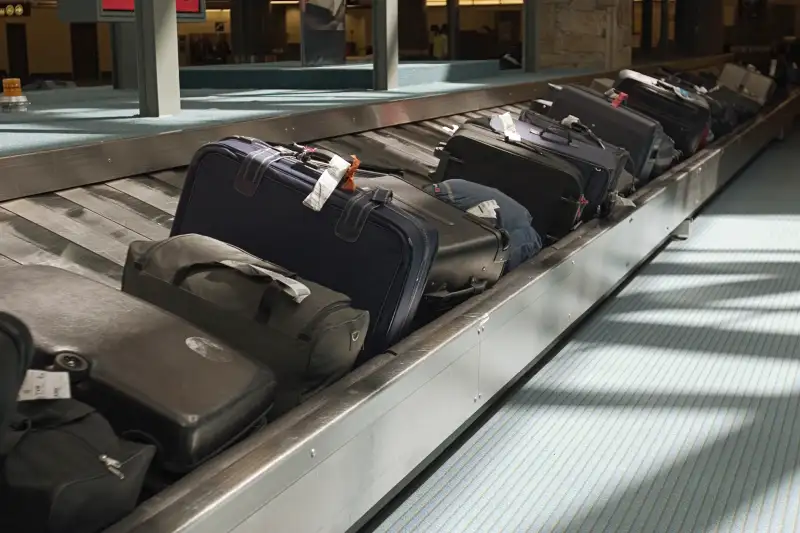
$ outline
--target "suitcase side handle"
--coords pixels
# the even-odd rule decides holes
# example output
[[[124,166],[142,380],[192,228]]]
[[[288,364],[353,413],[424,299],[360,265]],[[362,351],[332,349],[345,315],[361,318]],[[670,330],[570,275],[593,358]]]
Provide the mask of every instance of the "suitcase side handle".
[[[436,292],[424,294],[423,298],[435,308],[440,307],[450,308],[457,302],[462,301],[484,292],[488,288],[488,283],[484,280],[472,280],[470,286],[459,290],[453,291],[441,290]]]
[[[393,195],[392,191],[378,186],[377,188],[368,190],[363,190],[354,195],[347,203],[336,225],[335,231],[335,235],[346,242],[356,242],[358,239],[372,211],[378,208],[388,204],[392,201]]]

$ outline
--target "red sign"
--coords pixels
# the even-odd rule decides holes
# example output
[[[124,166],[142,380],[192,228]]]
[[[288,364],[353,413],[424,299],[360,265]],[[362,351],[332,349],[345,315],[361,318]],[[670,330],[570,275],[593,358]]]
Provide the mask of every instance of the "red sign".
[[[134,0],[101,0],[101,8],[103,11],[134,12]],[[183,13],[200,14],[201,12],[200,0],[176,0],[176,9],[177,13]]]

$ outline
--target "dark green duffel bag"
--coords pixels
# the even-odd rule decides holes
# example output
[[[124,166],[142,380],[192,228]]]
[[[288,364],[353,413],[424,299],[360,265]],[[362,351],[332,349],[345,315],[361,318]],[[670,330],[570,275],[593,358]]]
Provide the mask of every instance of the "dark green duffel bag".
[[[130,246],[123,276],[123,291],[154,304],[193,323],[247,355],[269,367],[276,375],[278,386],[273,414],[280,415],[350,371],[363,345],[369,322],[369,312],[352,308],[349,297],[312,282],[301,279],[286,270],[218,240],[195,234],[186,234],[155,242],[134,242]]]

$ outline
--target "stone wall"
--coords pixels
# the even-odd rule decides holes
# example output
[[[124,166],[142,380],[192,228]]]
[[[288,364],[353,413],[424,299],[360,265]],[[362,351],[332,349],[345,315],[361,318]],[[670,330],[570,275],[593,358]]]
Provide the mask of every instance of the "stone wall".
[[[569,67],[574,68],[586,67],[616,69],[631,65],[632,6],[632,0],[539,0],[539,68]]]

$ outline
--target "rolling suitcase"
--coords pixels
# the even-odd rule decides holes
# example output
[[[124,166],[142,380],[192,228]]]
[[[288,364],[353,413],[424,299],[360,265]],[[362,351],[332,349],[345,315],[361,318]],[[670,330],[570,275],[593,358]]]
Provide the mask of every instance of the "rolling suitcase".
[[[532,225],[539,235],[550,241],[558,240],[571,231],[580,220],[583,209],[587,202],[583,185],[584,179],[582,172],[576,165],[521,138],[514,139],[485,126],[468,122],[458,129],[448,141],[435,150],[441,160],[433,176],[435,182],[456,178],[494,187],[517,201],[529,211],[532,217]]]
[[[347,296],[296,276],[278,266],[259,259],[235,247],[205,236],[186,234],[159,241],[137,241],[130,245],[122,282],[122,291],[154,304],[195,324],[251,358],[264,364],[276,374],[277,385],[271,418],[279,416],[337,380],[351,370],[363,345],[369,322],[369,313],[353,308]]]
[[[627,150],[631,158],[629,171],[641,184],[659,175],[671,166],[676,158],[676,154],[673,141],[664,131],[660,123],[654,119],[624,106],[615,106],[604,94],[576,85],[565,85],[554,91],[554,101],[548,116],[559,121],[569,116],[575,116],[601,139]]]
[[[655,119],[661,123],[665,132],[673,139],[676,148],[682,153],[683,157],[689,157],[695,153],[707,139],[711,121],[709,106],[705,99],[694,93],[632,70],[627,69],[620,72],[615,88],[616,92],[626,94],[625,105]]]
[[[232,137],[202,147],[196,154],[189,169],[172,228],[172,235],[195,233],[215,238],[238,247],[256,256],[278,264],[304,278],[349,296],[354,306],[370,313],[370,324],[362,359],[384,352],[407,333],[421,301],[438,248],[438,234],[434,226],[405,210],[394,202],[391,191],[380,187],[365,191],[339,186],[354,165],[337,160],[326,168],[315,163],[309,152],[296,148],[272,146],[252,138]]]
[[[563,124],[548,117],[534,112],[522,112],[519,121],[515,121],[507,114],[477,121],[477,122],[497,132],[502,132],[504,127],[503,122],[513,125],[514,130],[526,141],[541,149],[566,159],[579,168],[583,177],[582,183],[586,204],[582,211],[582,219],[586,221],[601,215],[609,204],[609,195],[615,191],[620,173],[630,161],[630,156],[626,150],[600,140],[591,130],[575,119],[565,120]]]
[[[664,81],[673,85],[691,92],[703,98],[708,103],[711,119],[711,130],[715,137],[719,138],[728,134],[733,131],[739,122],[739,115],[735,106],[730,102],[723,98],[717,98],[718,92],[711,93],[706,88],[694,84],[678,76],[666,73],[659,77]]]
[[[756,71],[743,66],[738,65],[731,63],[727,63],[724,67],[722,72],[719,77],[719,84],[735,91],[755,101],[762,106],[766,104],[772,97],[775,92],[776,88],[775,80]]]
[[[49,368],[70,373],[73,397],[90,405],[107,418],[120,436],[157,445],[157,462],[170,472],[183,473],[225,448],[263,420],[272,405],[275,383],[272,372],[225,346],[186,322],[143,301],[78,275],[54,267],[20,266],[0,271],[0,309],[18,316],[31,330],[36,348],[35,368]]]
[[[450,308],[493,285],[502,275],[505,269],[509,252],[509,237],[505,231],[496,227],[476,213],[465,212],[425,192],[400,177],[367,173],[356,175],[355,184],[365,192],[378,187],[393,191],[394,202],[404,210],[427,222],[435,228],[438,234],[438,250],[429,274],[422,303],[422,311],[428,316],[432,316]]]

